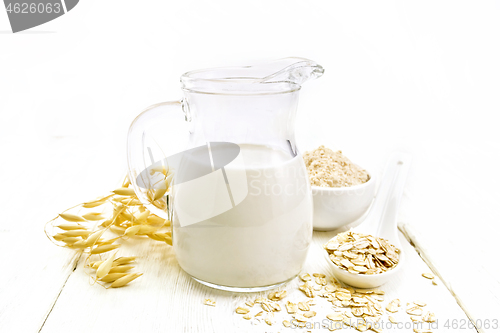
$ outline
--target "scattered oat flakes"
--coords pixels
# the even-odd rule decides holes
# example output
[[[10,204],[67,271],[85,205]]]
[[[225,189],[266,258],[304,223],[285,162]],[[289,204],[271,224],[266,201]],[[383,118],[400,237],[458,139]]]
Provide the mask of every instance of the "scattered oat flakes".
[[[325,281],[331,281],[331,285],[325,285],[324,289],[318,294],[327,299],[334,307],[335,313],[327,315],[328,319],[332,320],[331,324],[337,323],[349,325],[359,331],[365,331],[369,329],[378,333],[376,324],[381,319],[384,312],[382,304],[384,292],[379,289],[355,289],[351,287],[342,287],[340,283],[335,279],[327,278],[323,274],[315,273],[311,280],[325,279]],[[249,301],[245,302],[246,306],[251,307],[255,303],[260,304],[263,310],[256,314],[251,322],[253,324],[264,322],[271,326],[275,321],[273,319],[275,314],[281,310],[281,297],[285,291],[276,291],[265,297],[258,296],[253,302]],[[288,314],[291,314],[294,319],[283,321],[284,327],[286,322],[297,327],[306,327],[307,320],[317,315],[316,311],[311,311],[311,306],[316,304],[316,300],[312,298],[305,301],[296,303],[282,300]],[[244,315],[244,320],[252,316],[249,313],[250,309],[241,306],[235,311]],[[309,280],[298,288],[306,293],[310,290],[313,282]],[[397,298],[390,303],[397,308],[400,306],[400,301]],[[336,326],[328,329],[332,331],[343,327]],[[299,309],[304,312],[298,313]],[[318,288],[323,286],[316,285]]]
[[[315,296],[314,290],[312,286],[310,284],[308,280],[304,285],[299,286],[299,290],[303,291],[306,296],[312,298],[316,297]]]
[[[247,308],[239,306],[236,310],[236,313],[241,314],[246,314],[250,312],[251,311]]]
[[[424,273],[421,275],[425,278],[430,279],[434,279],[435,276],[431,273]]]
[[[298,304],[298,308],[302,311],[309,311],[310,309],[309,303],[305,302],[299,302]]]
[[[316,284],[320,285],[321,286],[326,286],[327,284],[326,278],[324,277],[319,276],[315,277],[315,280]]]
[[[205,299],[203,302],[204,305],[212,306],[215,307],[216,305],[216,301],[215,301],[211,299]]]
[[[255,299],[254,303],[261,303],[266,301],[266,299],[264,297],[260,296],[259,296]]]
[[[332,285],[326,285],[328,286],[324,286],[326,287],[324,288],[326,292],[332,292],[336,291],[337,287],[336,287]]]
[[[297,304],[293,303],[289,301],[288,301],[285,306],[289,314],[293,314],[297,312],[298,309]]]
[[[422,314],[422,309],[418,306],[414,306],[410,308],[409,308],[406,310],[407,314],[418,316],[421,316]]]
[[[311,318],[315,316],[316,314],[316,312],[314,311],[306,311],[308,312],[304,312],[303,315],[303,316],[307,318]]]
[[[364,324],[360,324],[362,323],[358,324],[355,327],[358,331],[363,332],[367,330],[369,328]]]
[[[332,314],[328,314],[326,317],[331,320],[334,321],[339,321],[343,320],[343,317],[341,313],[334,313]]]
[[[339,330],[343,328],[344,328],[344,323],[341,321],[337,321],[332,323],[331,323],[328,328],[331,331]]]
[[[250,314],[245,314],[243,317],[243,319],[250,320],[252,318]]]
[[[292,326],[291,325],[291,324],[288,320],[284,320],[283,322],[283,326],[288,327]]]
[[[398,312],[400,304],[400,300],[398,299],[394,299],[386,306],[386,310],[392,313],[394,313]]]
[[[394,324],[397,324],[398,323],[394,317],[390,316],[388,316],[389,321]]]
[[[268,312],[272,312],[273,310],[273,308],[270,302],[264,301],[266,302],[261,303],[261,306],[264,311]]]
[[[341,321],[346,325],[349,326],[354,327],[353,324],[353,323],[350,318],[345,318]]]
[[[428,322],[431,323],[436,321],[436,317],[434,313],[430,312],[427,312],[422,318],[422,319],[424,322]]]
[[[320,285],[314,285],[316,286],[312,286],[312,288],[313,290],[318,292],[322,290],[322,286]]]
[[[269,326],[273,325],[274,314],[273,313],[269,313],[265,319],[265,323],[269,325]]]
[[[282,299],[287,296],[287,291],[285,290],[280,290],[282,291],[277,291],[272,293],[268,295],[268,298],[273,301],[278,301]]]
[[[277,303],[271,303],[271,305],[273,309],[273,311],[279,312],[280,310],[281,312],[281,306]]]
[[[355,291],[356,293],[369,294],[385,295],[385,292],[383,290],[377,289],[356,289]]]
[[[364,309],[361,307],[353,307],[355,308],[351,308],[351,311],[353,315],[359,317],[363,315],[364,313]]]
[[[298,321],[301,322],[307,322],[307,318],[303,315],[301,314],[296,314],[292,316]]]
[[[299,277],[302,281],[306,282],[312,279],[311,278],[311,277],[309,273],[302,273],[304,274],[300,274]]]

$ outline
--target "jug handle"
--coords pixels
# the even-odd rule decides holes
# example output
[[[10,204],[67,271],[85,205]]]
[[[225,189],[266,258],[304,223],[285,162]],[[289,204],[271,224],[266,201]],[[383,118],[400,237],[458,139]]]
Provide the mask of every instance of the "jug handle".
[[[187,140],[181,140],[189,137],[184,129],[191,120],[188,110],[187,103],[183,100],[160,103],[150,106],[135,118],[130,126],[127,139],[127,150],[128,176],[137,197],[150,212],[171,221],[171,214],[168,191],[171,179],[168,174],[163,171],[165,179],[163,184],[153,183],[152,178],[152,171],[144,172],[145,170],[150,169],[167,157],[168,153],[182,150],[187,144]],[[162,134],[163,140],[157,140],[152,133],[155,128],[159,128],[158,133]],[[160,142],[168,141],[168,147],[160,147]],[[142,187],[138,183],[138,177],[141,177]]]

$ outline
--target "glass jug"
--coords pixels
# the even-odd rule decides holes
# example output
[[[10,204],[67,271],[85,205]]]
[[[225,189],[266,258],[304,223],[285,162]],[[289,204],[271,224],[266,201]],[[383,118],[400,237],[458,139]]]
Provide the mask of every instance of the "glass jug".
[[[188,72],[181,77],[184,98],[180,101],[161,103],[148,108],[135,119],[130,128],[128,138],[128,156],[129,176],[137,196],[150,211],[171,221],[173,245],[178,262],[184,271],[200,283],[216,288],[234,291],[259,291],[273,288],[295,277],[301,271],[312,237],[312,197],[306,168],[296,145],[294,130],[295,115],[301,83],[323,75],[323,68],[310,60],[299,58],[287,58],[257,66],[229,67]]]

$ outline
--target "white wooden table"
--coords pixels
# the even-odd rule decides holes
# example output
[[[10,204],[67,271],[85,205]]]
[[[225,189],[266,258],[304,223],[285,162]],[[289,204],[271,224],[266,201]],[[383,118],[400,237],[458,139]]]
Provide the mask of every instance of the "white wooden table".
[[[16,223],[3,223],[0,232],[2,271],[0,278],[0,326],[3,332],[91,332],[95,331],[128,332],[138,331],[149,332],[287,332],[280,322],[284,319],[291,319],[289,315],[276,316],[276,325],[270,326],[262,322],[255,325],[234,313],[235,308],[246,300],[254,298],[257,294],[241,294],[219,291],[200,285],[188,277],[178,266],[172,247],[146,239],[127,243],[120,249],[120,255],[138,255],[138,270],[145,274],[126,288],[108,290],[90,284],[79,253],[55,246],[48,241],[42,231],[44,222],[54,216],[58,211],[76,202],[84,201],[98,194],[85,185],[85,179],[75,177],[76,173],[69,176],[70,181],[64,177],[64,171],[73,163],[64,160],[75,145],[81,148],[79,158],[92,155],[91,150],[86,151],[78,140],[62,139],[44,143],[54,152],[54,160],[47,163],[53,175],[61,173],[63,177],[31,178],[39,200],[34,200],[32,209],[24,209],[23,202],[12,197],[6,203],[5,220]],[[429,267],[418,254],[429,257],[424,248],[414,248],[401,233],[401,240],[408,259],[403,271],[395,280],[381,287],[386,293],[384,304],[395,298],[401,299],[404,307],[393,316],[400,322],[410,326],[409,316],[404,311],[406,303],[418,300],[428,303],[425,309],[435,313],[440,327],[432,332],[456,331],[452,323],[465,324],[464,332],[476,332],[475,328],[469,326],[468,316],[474,317],[467,303],[459,305],[456,298],[442,280],[435,286],[420,274],[434,270],[436,274],[441,274],[439,266]],[[314,239],[304,271],[323,273],[331,277],[329,265],[322,253],[322,245],[339,231],[329,232],[314,232]],[[297,301],[307,299],[297,288],[298,278],[285,285],[288,292],[287,300]],[[327,313],[332,313],[332,306],[323,299],[318,299],[316,321],[322,322]],[[415,246],[422,246],[413,226],[401,223],[401,229]],[[113,186],[120,177],[112,177],[108,180],[98,175],[96,179],[101,183],[97,187]],[[216,308],[201,304],[206,297],[217,301]],[[384,329],[384,332],[398,331],[413,332],[411,327]],[[3,183],[12,186],[18,179],[4,176]],[[45,197],[42,192],[50,186],[59,188],[61,192],[51,191]],[[17,170],[21,176],[30,169],[30,165],[22,165]],[[411,200],[406,193],[403,202]],[[105,158],[104,154],[94,159]],[[75,188],[82,188],[81,194]],[[323,328],[317,332],[328,331]]]
[[[398,220],[412,243],[403,241],[409,260],[400,278],[384,286],[387,301],[398,296],[404,302],[421,298],[438,317],[443,331],[446,320],[500,320],[500,270],[497,257],[500,214],[498,127],[500,59],[498,5],[494,2],[397,2],[273,1],[255,0],[244,5],[234,1],[157,1],[137,6],[118,1],[85,0],[65,16],[24,34],[8,34],[7,15],[0,16],[0,132],[0,333],[102,332],[164,332],[287,331],[281,326],[251,325],[233,311],[245,296],[215,291],[192,282],[179,268],[169,246],[144,240],[122,250],[140,256],[138,269],[145,274],[128,287],[113,291],[89,285],[78,254],[52,245],[43,234],[43,224],[65,209],[112,190],[125,172],[125,143],[128,124],[147,105],[180,98],[178,78],[185,71],[215,66],[238,65],[295,55],[311,58],[325,67],[325,75],[302,89],[297,122],[298,148],[325,145],[342,149],[351,160],[380,172],[390,151],[400,148],[410,151],[414,157]],[[331,237],[331,233],[315,233],[306,271],[329,273],[327,262],[317,255],[321,244]],[[442,278],[437,287],[420,276],[431,269]],[[201,304],[207,296],[218,301],[215,308]],[[289,299],[299,299],[303,295],[292,292]],[[475,329],[450,329],[454,332],[471,332]],[[295,290],[296,280],[286,288]],[[499,332],[491,327],[481,332]]]
[[[83,264],[80,255],[70,250],[53,247],[45,238],[39,229],[28,233],[2,233],[2,244],[13,244],[12,239],[17,238],[31,241],[29,256],[8,255],[4,268],[16,268],[14,274],[2,274],[2,302],[0,326],[7,332],[84,332],[95,331],[128,332],[138,331],[149,332],[287,332],[280,322],[284,319],[291,319],[289,315],[277,316],[277,323],[270,327],[264,322],[254,325],[234,313],[234,308],[257,295],[224,292],[205,287],[191,280],[179,267],[172,249],[166,245],[147,240],[130,243],[120,250],[121,255],[139,255],[138,269],[145,275],[126,288],[106,290],[98,286],[92,286],[82,268]],[[381,288],[386,292],[384,304],[395,298],[400,298],[403,303],[419,300],[427,303],[425,309],[436,313],[440,328],[434,332],[455,331],[444,327],[446,320],[455,320],[459,323],[468,321],[467,316],[441,281],[436,287],[420,274],[430,271],[411,245],[401,236],[408,260],[405,269],[397,278]],[[323,256],[321,246],[336,232],[315,232],[314,240],[305,269],[309,273],[318,272],[331,276],[329,264]],[[332,310],[331,304],[317,297],[318,304],[313,308],[318,314],[315,321],[322,322]],[[285,286],[289,294],[285,300],[307,300],[297,288],[298,278]],[[410,325],[411,321],[403,308],[393,316],[402,324]],[[216,308],[201,304],[206,297],[217,301]],[[402,329],[385,329],[386,332],[397,331],[412,332],[412,328]],[[463,331],[475,332],[473,328]],[[23,259],[24,263],[18,263],[18,259]],[[16,253],[26,253],[17,249]],[[382,319],[387,323],[387,316]]]

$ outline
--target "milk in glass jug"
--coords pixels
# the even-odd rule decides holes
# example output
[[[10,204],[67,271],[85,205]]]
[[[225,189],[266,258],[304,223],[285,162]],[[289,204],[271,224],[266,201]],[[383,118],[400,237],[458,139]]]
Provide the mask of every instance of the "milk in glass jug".
[[[136,118],[130,128],[128,139],[129,178],[139,199],[152,212],[171,221],[173,245],[179,265],[194,279],[207,286],[234,291],[259,291],[273,288],[295,277],[300,271],[305,260],[312,236],[312,197],[306,169],[295,139],[295,116],[301,84],[324,73],[322,67],[310,60],[299,58],[287,58],[261,65],[211,69],[188,72],[181,77],[183,96],[182,101],[166,102],[151,106]]]

